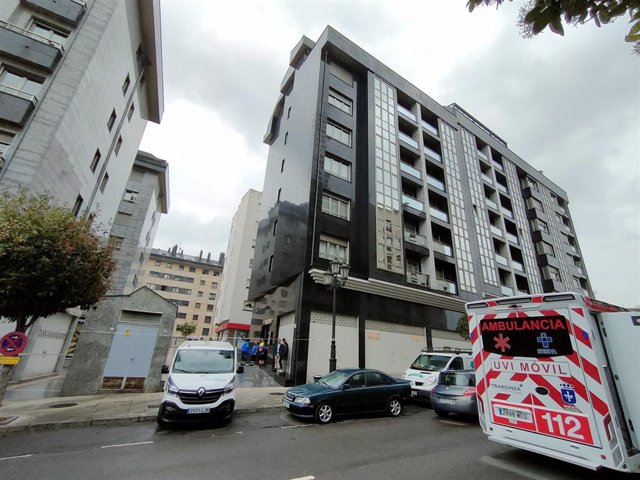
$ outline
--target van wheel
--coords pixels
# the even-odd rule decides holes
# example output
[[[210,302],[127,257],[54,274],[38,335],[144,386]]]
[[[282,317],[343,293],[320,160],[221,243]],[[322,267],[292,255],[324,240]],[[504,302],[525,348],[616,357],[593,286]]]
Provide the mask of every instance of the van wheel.
[[[324,424],[331,422],[333,415],[333,410],[331,406],[328,402],[321,402],[317,407],[315,411],[315,418],[319,423]]]
[[[169,424],[164,418],[164,406],[161,406],[158,413],[157,418],[157,423],[160,428],[165,428],[169,426]]]
[[[395,397],[394,397],[389,400],[389,401],[387,409],[388,414],[393,417],[398,417],[402,413],[403,407],[401,402],[399,398]]]
[[[439,409],[434,409],[434,411],[438,417],[444,418],[448,418],[450,413]]]

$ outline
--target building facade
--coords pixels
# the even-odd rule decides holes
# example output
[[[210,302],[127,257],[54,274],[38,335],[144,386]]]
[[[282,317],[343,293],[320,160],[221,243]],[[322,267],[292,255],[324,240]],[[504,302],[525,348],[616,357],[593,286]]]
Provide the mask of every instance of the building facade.
[[[213,320],[219,291],[222,272],[225,260],[224,253],[221,253],[218,260],[213,260],[209,253],[205,259],[202,252],[197,256],[186,255],[176,246],[168,250],[152,249],[145,266],[144,272],[139,279],[139,286],[145,285],[178,307],[175,327],[186,322],[196,324],[196,329],[192,335],[199,338],[208,339],[215,336]],[[181,335],[174,327],[173,336],[180,337]]]
[[[277,336],[292,339],[289,376],[297,384],[327,371],[332,319],[331,293],[323,285],[323,274],[332,259],[350,265],[350,277],[338,295],[336,335],[338,366],[369,366],[401,374],[422,347],[457,348],[466,344],[455,331],[466,301],[523,293],[571,290],[590,293],[590,286],[569,212],[567,193],[506,147],[507,143],[458,105],[441,105],[329,26],[315,43],[304,36],[291,53],[290,61],[264,141],[270,145],[249,297],[255,304],[253,318],[277,332]]]
[[[259,336],[260,328],[251,329],[252,306],[248,299],[248,295],[256,238],[256,234],[261,202],[261,192],[251,189],[242,198],[239,206],[233,217],[225,259],[215,317],[216,331],[218,338],[226,340],[234,340],[241,336],[245,337],[249,336],[254,337]]]

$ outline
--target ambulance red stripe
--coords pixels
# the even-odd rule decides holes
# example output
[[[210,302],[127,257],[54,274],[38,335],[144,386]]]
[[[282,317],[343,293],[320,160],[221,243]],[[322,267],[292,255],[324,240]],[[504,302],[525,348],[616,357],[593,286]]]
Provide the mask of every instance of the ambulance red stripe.
[[[602,384],[599,373],[597,367],[590,362],[584,357],[580,357],[583,365],[583,369],[587,375],[597,382],[598,384]]]

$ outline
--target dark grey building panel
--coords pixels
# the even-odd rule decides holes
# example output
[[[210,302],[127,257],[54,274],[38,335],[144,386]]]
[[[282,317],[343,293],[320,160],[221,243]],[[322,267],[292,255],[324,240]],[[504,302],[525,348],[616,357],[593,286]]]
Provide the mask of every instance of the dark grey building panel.
[[[6,87],[0,86],[0,120],[18,126],[23,126],[26,122],[35,107],[35,97],[11,90]]]
[[[23,4],[37,11],[53,16],[58,20],[69,25],[76,27],[82,18],[86,10],[86,6],[83,2],[76,0],[22,0]]]
[[[14,27],[9,24],[0,24],[0,53],[6,56],[14,59],[42,69],[51,73],[62,57],[62,46],[53,42],[38,38],[34,35],[29,35],[29,32],[23,32]]]

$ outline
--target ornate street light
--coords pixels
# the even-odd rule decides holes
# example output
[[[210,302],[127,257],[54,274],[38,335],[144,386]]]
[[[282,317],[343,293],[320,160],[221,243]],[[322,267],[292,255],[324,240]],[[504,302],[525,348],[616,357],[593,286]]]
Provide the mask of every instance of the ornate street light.
[[[336,292],[345,285],[348,278],[350,267],[348,264],[341,263],[336,261],[332,261],[329,266],[329,270],[325,271],[323,275],[324,279],[324,284],[333,292],[332,309],[332,333],[329,364],[329,372],[335,371],[337,362],[336,355],[335,335],[336,323]]]

